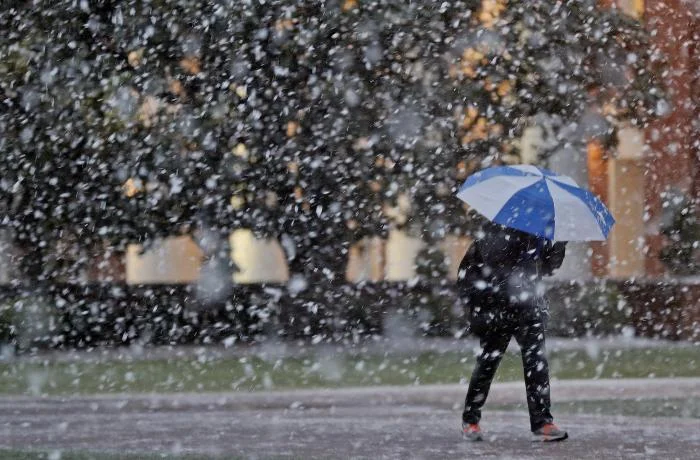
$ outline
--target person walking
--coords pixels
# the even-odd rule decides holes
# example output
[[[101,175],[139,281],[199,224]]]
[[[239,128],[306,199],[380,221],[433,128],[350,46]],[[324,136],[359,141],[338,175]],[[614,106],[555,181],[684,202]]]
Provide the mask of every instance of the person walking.
[[[543,276],[551,275],[563,263],[567,241],[605,241],[616,220],[597,196],[577,185],[574,179],[534,165],[513,165],[486,168],[469,176],[457,192],[457,197],[487,220],[484,231],[469,248],[459,267],[458,281],[462,296],[468,305],[472,332],[480,338],[481,350],[471,378],[462,416],[463,436],[470,440],[483,440],[480,428],[481,409],[486,400],[494,375],[512,337],[516,339],[521,348],[531,429],[535,440],[554,441],[566,439],[569,435],[555,425],[550,410],[550,387],[548,363],[545,354],[545,334],[548,315],[548,305],[540,282]]]
[[[541,278],[552,274],[564,261],[566,242],[552,242],[544,238],[500,225],[487,222],[481,237],[476,239],[466,253],[459,267],[458,280],[461,295],[469,309],[471,332],[480,338],[481,351],[471,377],[462,416],[463,437],[476,442],[484,439],[480,427],[481,409],[487,398],[494,375],[512,337],[516,339],[521,349],[530,425],[534,440],[555,441],[567,439],[568,433],[555,426],[550,409],[550,384],[548,363],[545,354],[545,333],[548,316],[548,304],[540,284]]]

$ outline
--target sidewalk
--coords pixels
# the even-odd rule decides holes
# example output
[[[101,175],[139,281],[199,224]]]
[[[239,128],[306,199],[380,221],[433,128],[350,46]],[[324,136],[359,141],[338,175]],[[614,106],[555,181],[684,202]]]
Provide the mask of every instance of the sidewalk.
[[[668,417],[661,419],[614,415],[559,414],[556,421],[571,434],[571,440],[551,446],[530,442],[526,411],[485,411],[483,421],[486,443],[466,443],[460,438],[459,424],[462,401],[466,390],[464,385],[429,385],[410,387],[381,387],[249,393],[128,395],[36,398],[24,397],[0,397],[0,447],[15,449],[57,449],[168,455],[185,453],[250,458],[367,458],[378,459],[511,458],[523,459],[590,458],[618,459],[641,458],[700,458],[700,434],[697,420]],[[700,397],[700,378],[686,379],[649,379],[565,381],[552,382],[554,397],[558,402],[583,399],[632,399],[658,397],[659,393],[669,397]],[[488,404],[517,402],[525,398],[523,383],[499,383],[494,385]]]
[[[320,343],[314,344],[307,341],[281,340],[268,340],[254,344],[232,343],[228,346],[220,345],[196,346],[168,346],[146,347],[138,345],[116,348],[95,348],[91,350],[44,351],[33,354],[14,356],[6,352],[0,354],[0,362],[16,361],[43,362],[90,362],[133,361],[204,357],[208,359],[235,357],[256,356],[266,359],[305,355],[343,353],[349,352],[371,354],[409,354],[432,351],[440,353],[447,352],[461,352],[471,356],[479,347],[478,340],[472,339],[409,337],[391,337],[366,338],[356,343]],[[628,338],[620,336],[607,338],[547,338],[548,351],[571,351],[582,350],[593,356],[605,350],[656,348],[697,348],[700,354],[700,346],[689,342],[636,338]],[[517,351],[517,345],[512,339],[508,351]]]
[[[466,384],[442,384],[436,385],[356,387],[331,389],[306,389],[302,390],[208,393],[138,394],[106,394],[102,395],[55,397],[0,396],[0,407],[8,409],[38,402],[52,402],[70,405],[72,401],[98,401],[123,407],[123,402],[142,407],[167,407],[209,406],[232,409],[279,409],[378,406],[426,405],[438,408],[451,409],[461,404],[466,392]],[[619,399],[700,398],[700,378],[651,378],[645,379],[552,380],[552,397],[558,402],[608,400]],[[501,382],[493,384],[489,396],[489,404],[495,405],[525,402],[524,382]]]

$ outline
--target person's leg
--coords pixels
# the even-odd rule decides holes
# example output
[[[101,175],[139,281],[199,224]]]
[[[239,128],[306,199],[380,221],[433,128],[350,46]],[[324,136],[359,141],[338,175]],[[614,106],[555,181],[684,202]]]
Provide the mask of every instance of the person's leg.
[[[470,382],[465,401],[465,406],[462,418],[464,424],[478,424],[481,417],[481,408],[484,404],[488,395],[491,383],[503,355],[506,350],[510,340],[511,334],[501,331],[488,334],[484,334],[481,338],[480,342],[482,350],[478,357]]]
[[[526,313],[521,319],[514,333],[515,338],[521,348],[527,397],[532,432],[547,424],[552,423],[553,419],[550,410],[551,405],[550,398],[550,386],[548,362],[545,353],[545,330],[544,317],[540,314],[530,314]]]

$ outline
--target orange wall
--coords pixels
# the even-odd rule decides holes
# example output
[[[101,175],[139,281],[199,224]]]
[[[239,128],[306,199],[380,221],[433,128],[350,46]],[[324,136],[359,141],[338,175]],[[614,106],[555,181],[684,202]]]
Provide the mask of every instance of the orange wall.
[[[598,196],[606,205],[609,205],[608,194],[608,185],[609,181],[608,174],[607,154],[599,141],[595,140],[588,143],[587,154],[587,164],[589,179],[589,185],[591,192]],[[608,275],[609,252],[608,241],[590,243],[592,252],[591,263],[591,271],[593,275],[600,278]]]

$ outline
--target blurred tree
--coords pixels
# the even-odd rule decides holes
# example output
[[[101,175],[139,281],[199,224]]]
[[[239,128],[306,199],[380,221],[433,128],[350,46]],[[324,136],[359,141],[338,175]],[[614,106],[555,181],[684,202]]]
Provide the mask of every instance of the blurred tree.
[[[49,246],[64,241],[86,245],[108,240],[116,246],[179,234],[192,234],[208,255],[211,271],[223,280],[231,280],[228,234],[235,228],[250,228],[260,235],[280,238],[293,272],[312,284],[342,280],[349,246],[367,235],[385,235],[390,222],[434,243],[449,233],[470,231],[470,218],[453,193],[471,171],[493,163],[517,161],[519,137],[533,116],[543,113],[559,118],[561,127],[576,123],[590,104],[600,101],[610,116],[625,116],[642,125],[660,95],[649,69],[655,56],[640,25],[612,11],[597,9],[594,0],[518,2],[500,0],[426,1],[302,0],[197,2],[193,0],[124,3],[104,0],[59,1],[37,6],[36,2],[12,1],[0,12],[0,112],[3,225],[14,230],[15,238],[29,256],[23,260],[32,278],[57,276],[58,257],[48,260]]]
[[[121,185],[115,181],[114,168],[125,155],[114,129],[111,137],[104,136],[105,130],[118,124],[106,102],[110,97],[112,69],[119,67],[123,57],[112,51],[99,33],[89,28],[90,15],[75,8],[40,9],[30,2],[10,2],[0,10],[0,147],[3,176],[0,182],[0,205],[3,226],[11,230],[15,243],[22,252],[20,263],[24,275],[35,282],[57,279],[73,279],[76,275],[75,267],[85,267],[89,262],[89,250],[108,238],[118,235],[131,220],[120,207]],[[125,102],[121,109],[131,110],[129,91],[122,91],[112,96]]]
[[[464,231],[463,212],[447,208],[457,201],[450,199],[466,176],[474,170],[491,165],[520,162],[520,145],[524,130],[534,124],[545,123],[546,147],[537,161],[545,164],[549,155],[566,147],[585,154],[585,143],[592,133],[606,141],[613,139],[614,121],[624,119],[641,128],[664,107],[657,71],[661,61],[660,53],[650,45],[648,33],[640,23],[614,9],[601,8],[596,0],[518,2],[503,0],[481,0],[460,5],[440,6],[457,27],[445,34],[449,39],[449,79],[440,81],[439,89],[452,91],[440,96],[443,106],[454,108],[452,121],[444,114],[440,125],[444,127],[440,142],[425,149],[429,153],[421,156],[414,170],[418,172],[411,188],[417,230],[426,238]],[[591,107],[607,119],[607,133],[600,133],[600,126],[587,126],[593,122],[599,124],[600,117],[591,116]]]

